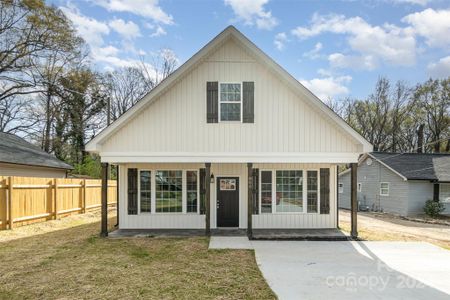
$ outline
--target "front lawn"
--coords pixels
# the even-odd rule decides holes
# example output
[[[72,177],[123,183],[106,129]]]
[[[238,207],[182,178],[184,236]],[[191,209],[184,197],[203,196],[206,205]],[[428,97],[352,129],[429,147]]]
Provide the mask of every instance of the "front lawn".
[[[2,235],[12,235],[5,231],[0,232],[0,298],[15,298],[78,299],[82,298],[117,299],[151,298],[156,299],[238,299],[274,299],[274,295],[264,280],[256,264],[253,251],[245,250],[208,250],[208,239],[203,237],[187,238],[146,238],[124,239],[104,239],[97,237],[100,225],[96,222],[28,236],[15,239],[1,239]],[[13,230],[31,230],[24,227]],[[38,224],[30,226],[47,226]]]

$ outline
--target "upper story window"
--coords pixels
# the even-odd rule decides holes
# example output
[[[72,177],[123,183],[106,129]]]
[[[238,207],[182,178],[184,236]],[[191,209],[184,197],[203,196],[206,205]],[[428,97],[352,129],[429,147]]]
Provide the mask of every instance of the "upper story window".
[[[220,121],[241,121],[242,101],[242,90],[241,83],[220,83],[219,112],[220,117]]]

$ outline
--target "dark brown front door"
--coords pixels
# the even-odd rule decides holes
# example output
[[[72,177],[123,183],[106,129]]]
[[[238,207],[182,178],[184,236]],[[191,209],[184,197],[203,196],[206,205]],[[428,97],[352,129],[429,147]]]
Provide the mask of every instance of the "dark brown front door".
[[[239,177],[217,177],[217,227],[239,227]]]

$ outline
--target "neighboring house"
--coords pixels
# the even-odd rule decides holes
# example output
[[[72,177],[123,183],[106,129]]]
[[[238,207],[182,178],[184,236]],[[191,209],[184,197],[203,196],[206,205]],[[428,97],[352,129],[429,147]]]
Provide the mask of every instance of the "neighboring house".
[[[361,209],[367,208],[371,210],[393,213],[405,216],[421,214],[426,201],[432,199],[442,201],[446,206],[445,214],[450,214],[450,154],[398,153],[388,153],[374,152],[362,156],[359,162],[357,174],[357,183],[358,199]],[[339,207],[350,208],[350,169],[339,174]]]
[[[356,163],[360,154],[371,151],[372,146],[314,95],[233,27],[231,25],[216,37],[123,115],[88,143],[85,149],[99,154],[103,163],[103,177],[105,181],[107,163],[119,166],[119,229],[204,229],[228,227],[245,228],[251,233],[252,228],[336,228],[337,164]]]
[[[47,153],[36,146],[15,135],[7,133],[0,133],[0,176],[11,176],[34,177],[63,178],[67,177],[67,172],[73,169],[73,167],[56,158],[52,155]]]

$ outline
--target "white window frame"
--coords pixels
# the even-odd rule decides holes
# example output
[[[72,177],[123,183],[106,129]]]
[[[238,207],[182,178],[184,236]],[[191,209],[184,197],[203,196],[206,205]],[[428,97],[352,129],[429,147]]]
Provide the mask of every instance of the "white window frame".
[[[200,169],[170,169],[148,168],[137,168],[138,172],[138,195],[137,199],[138,203],[138,215],[143,214],[143,215],[148,214],[174,215],[187,214],[192,215],[196,214],[200,214]],[[182,212],[156,212],[156,171],[182,171]],[[151,175],[151,212],[141,212],[141,193],[140,172],[143,171],[150,171]],[[187,171],[197,171],[197,212],[187,212]]]
[[[307,169],[294,168],[290,169],[260,169],[259,172],[259,183],[258,181],[259,187],[259,214],[269,215],[270,214],[277,215],[277,214],[281,215],[292,214],[320,214],[320,169]],[[276,212],[276,171],[302,171],[302,178],[303,178],[302,182],[303,186],[302,195],[302,205],[303,211],[299,212]],[[261,206],[262,200],[261,195],[262,177],[260,173],[264,171],[271,171],[272,177],[272,213],[261,213]],[[317,207],[317,212],[307,212],[307,171],[317,171],[317,182],[318,186],[317,191],[317,203],[318,209]]]
[[[357,190],[358,192],[362,192],[362,184],[363,183],[359,182],[357,184]]]
[[[389,196],[390,190],[390,183],[388,182],[380,182],[379,191],[379,195],[382,196]],[[383,189],[387,189],[387,193],[385,194],[382,193],[382,191]],[[387,184],[387,188],[383,188],[382,187],[383,184]]]
[[[446,199],[444,199],[444,196],[442,192],[442,187],[444,186],[448,186],[450,189],[450,183],[439,183],[439,198],[440,202],[445,203],[450,203],[450,194],[449,196],[448,194]]]
[[[243,117],[243,86],[242,82],[219,82],[218,95],[218,122],[229,123],[242,123]],[[230,121],[226,120],[222,121],[221,116],[221,105],[222,103],[227,104],[225,103],[231,104],[235,104],[239,103],[240,105],[240,120],[238,121]],[[240,100],[239,102],[235,101],[222,101],[221,98],[221,85],[224,84],[239,84],[240,86]]]
[[[344,192],[344,184],[341,182],[339,182],[338,185],[338,193],[341,194]]]
[[[149,214],[153,213],[154,208],[153,207],[153,192],[154,188],[153,181],[153,171],[149,169],[138,169],[138,214]],[[151,194],[150,201],[150,212],[141,212],[141,173],[142,171],[146,171],[150,172],[150,190]]]

